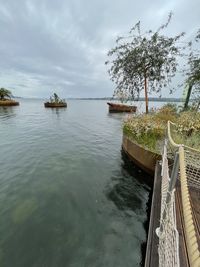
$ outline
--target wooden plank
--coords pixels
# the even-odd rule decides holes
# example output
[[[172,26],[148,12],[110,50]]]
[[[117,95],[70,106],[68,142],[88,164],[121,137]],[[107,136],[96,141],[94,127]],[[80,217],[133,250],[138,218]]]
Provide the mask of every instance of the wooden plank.
[[[145,263],[145,267],[155,267],[159,266],[158,249],[158,243],[159,241],[157,236],[155,232],[156,228],[159,227],[160,214],[161,204],[161,167],[158,161],[157,161],[155,170],[154,183],[153,191],[151,208],[150,221],[148,235],[147,247],[146,252]]]
[[[200,192],[196,189],[194,189],[190,188],[190,197],[192,209],[194,222],[196,232],[197,240],[199,248],[200,248],[200,205],[199,207],[200,199]]]

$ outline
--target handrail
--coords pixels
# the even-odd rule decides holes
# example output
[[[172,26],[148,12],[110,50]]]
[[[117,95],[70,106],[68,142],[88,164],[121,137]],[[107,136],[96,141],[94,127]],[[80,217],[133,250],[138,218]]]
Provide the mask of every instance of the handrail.
[[[189,194],[188,183],[187,179],[186,170],[185,157],[184,148],[190,149],[192,151],[200,153],[200,151],[187,146],[185,146],[182,144],[176,144],[172,138],[171,135],[170,126],[171,124],[176,125],[168,120],[168,125],[167,130],[168,134],[168,138],[172,146],[178,148],[179,154],[180,172],[181,192],[182,198],[181,196],[183,210],[183,214],[185,227],[186,243],[189,258],[190,266],[193,267],[199,267],[200,265],[200,254],[195,230],[194,223],[192,215],[192,211]]]
[[[170,121],[169,120],[167,125],[168,127],[167,128],[168,138],[171,144],[175,147],[179,147],[180,145],[181,144],[176,144],[173,140],[171,136],[171,127],[170,126],[171,124],[176,125]]]
[[[176,151],[173,169],[170,177],[169,172],[169,167],[167,155],[167,141],[165,138],[165,142],[162,156],[161,187],[161,205],[160,222],[160,226],[156,229],[156,233],[159,239],[158,251],[159,257],[159,266],[162,267],[170,266],[171,267],[180,267],[179,244],[179,234],[177,228],[176,221],[175,198],[175,185],[179,172],[179,155]]]
[[[198,247],[197,239],[192,215],[192,210],[189,195],[188,185],[187,181],[185,163],[184,151],[184,147],[180,145],[179,149],[180,167],[180,172],[181,190],[183,211],[185,227],[186,239],[188,254],[191,267],[195,267],[200,266],[200,253]]]

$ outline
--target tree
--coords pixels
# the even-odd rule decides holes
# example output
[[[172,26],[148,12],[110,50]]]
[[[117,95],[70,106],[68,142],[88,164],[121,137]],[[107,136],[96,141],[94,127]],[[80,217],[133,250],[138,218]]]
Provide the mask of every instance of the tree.
[[[107,53],[111,60],[104,63],[112,65],[108,71],[111,78],[116,84],[115,94],[118,92],[126,92],[129,96],[131,98],[139,97],[140,92],[144,89],[145,93],[146,109],[146,113],[148,113],[148,93],[152,92],[160,92],[162,88],[167,86],[175,74],[178,65],[177,60],[177,55],[181,55],[181,50],[177,43],[177,42],[185,33],[181,33],[173,37],[169,37],[161,34],[161,31],[165,29],[171,21],[172,13],[170,13],[167,22],[159,27],[155,32],[150,30],[141,34],[140,20],[131,30],[128,36],[122,37],[118,37],[116,41],[117,45]]]
[[[186,98],[184,106],[184,109],[187,109],[192,92],[197,101],[197,109],[199,108],[200,104],[200,59],[199,52],[197,49],[193,49],[190,53],[188,57],[188,60],[189,70],[186,74],[187,78],[186,77],[186,82],[188,85],[188,89]],[[199,42],[200,38],[200,29],[199,29],[195,38],[195,42]],[[190,42],[190,47],[192,44],[192,42]]]
[[[57,103],[60,101],[60,100],[57,94],[55,92],[54,95],[54,102]]]
[[[7,98],[11,98],[12,94],[10,90],[4,88],[0,88],[0,100],[5,100]]]
[[[65,103],[65,100],[64,99],[60,99],[58,95],[57,95],[55,92],[51,98],[50,96],[50,103]]]
[[[120,91],[117,92],[112,96],[115,97],[119,100],[120,100],[121,103],[123,103],[129,100],[128,99],[128,98],[126,94],[124,93],[126,92]]]

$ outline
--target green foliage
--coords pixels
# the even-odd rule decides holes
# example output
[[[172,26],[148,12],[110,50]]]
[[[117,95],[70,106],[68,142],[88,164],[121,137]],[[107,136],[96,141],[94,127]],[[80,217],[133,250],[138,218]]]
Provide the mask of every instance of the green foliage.
[[[198,112],[190,111],[178,113],[176,105],[168,104],[150,114],[144,114],[136,116],[130,116],[125,120],[123,128],[123,132],[127,135],[133,140],[139,144],[150,150],[155,152],[160,153],[160,145],[165,137],[166,132],[167,128],[167,121],[169,120],[175,122],[176,126],[171,127],[171,131],[172,137],[177,144],[183,144],[200,149],[200,113]]]
[[[190,98],[191,94],[194,100],[195,99],[197,103],[196,105],[196,109],[198,110],[200,105],[200,52],[199,47],[194,49],[192,49],[192,44],[194,43],[198,44],[200,39],[200,28],[197,33],[194,41],[190,43],[191,50],[189,54],[188,59],[187,68],[189,65],[189,70],[186,70],[186,81],[185,81],[189,86],[188,90],[184,107],[185,111],[188,107],[188,105]]]
[[[166,36],[161,33],[168,25],[171,19],[172,14],[170,12],[167,22],[159,27],[157,31],[153,32],[152,30],[142,33],[141,34],[140,23],[139,21],[131,30],[129,35],[124,37],[119,37],[116,41],[117,45],[107,53],[111,60],[106,62],[106,64],[110,64],[109,74],[112,81],[116,83],[115,94],[119,92],[124,92],[130,98],[138,97],[141,91],[144,87],[145,80],[147,79],[149,87],[149,91],[160,92],[162,88],[167,86],[176,72],[178,63],[177,62],[177,56],[180,55],[180,46],[177,45],[177,41],[184,35],[184,33],[171,37]]]
[[[169,103],[167,104],[162,107],[155,113],[155,117],[162,121],[162,122],[166,122],[166,124],[168,120],[169,121],[175,122],[177,117],[178,111],[177,106],[174,104]]]
[[[165,112],[170,113],[176,115],[178,112],[178,108],[176,104],[170,103],[168,103],[164,105],[158,110],[161,112]]]
[[[126,134],[135,141],[153,151],[157,150],[157,141],[162,139],[165,133],[165,125],[157,118],[154,115],[150,114],[146,114],[148,115],[142,114],[144,115],[134,116],[130,116],[124,123],[123,131]]]
[[[4,88],[0,88],[0,100],[6,100],[8,97],[10,99],[12,95],[12,94],[10,90]]]
[[[200,129],[200,113],[198,112],[190,111],[186,111],[188,112],[182,112],[176,122],[177,126],[177,132],[181,135],[185,136],[186,138],[192,135],[192,134],[196,134],[199,133]]]
[[[122,103],[124,103],[128,101],[128,97],[125,92],[115,92],[113,96],[114,97],[115,97]]]
[[[187,71],[187,82],[190,82],[194,85],[192,86],[198,85],[199,90],[200,88],[199,89],[200,81],[200,61],[199,52],[200,54],[199,48],[197,49],[193,49],[190,53],[188,58],[188,62],[190,69],[188,73]],[[200,39],[200,28],[197,33],[195,38],[195,42],[198,43]]]

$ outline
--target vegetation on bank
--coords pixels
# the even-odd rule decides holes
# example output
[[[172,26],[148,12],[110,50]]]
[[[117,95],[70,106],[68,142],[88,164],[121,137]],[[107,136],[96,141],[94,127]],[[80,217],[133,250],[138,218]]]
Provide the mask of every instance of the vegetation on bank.
[[[11,99],[12,94],[10,90],[4,88],[0,88],[0,100],[3,101],[10,99]]]
[[[187,111],[178,111],[177,106],[172,104],[168,104],[157,110],[153,110],[148,114],[143,114],[134,116],[130,116],[125,120],[123,128],[123,132],[130,138],[135,142],[152,151],[158,153],[160,153],[164,138],[166,137],[167,124],[168,119],[169,120],[177,125],[171,128],[172,137],[176,143],[184,144],[195,148],[200,149],[200,133],[199,135],[200,127],[200,113],[191,109]]]
[[[7,89],[4,88],[0,88],[0,106],[14,106],[19,105],[19,102],[17,102],[11,99],[12,95],[11,91]]]
[[[52,97],[51,95],[49,102],[47,103],[56,104],[66,104],[66,101],[64,99],[60,99],[58,95],[55,93],[54,93]]]

